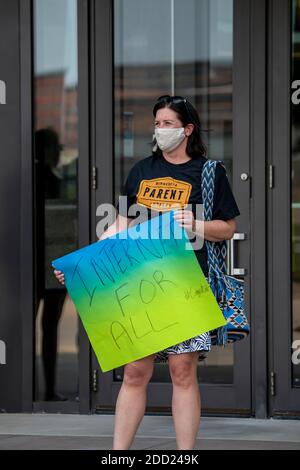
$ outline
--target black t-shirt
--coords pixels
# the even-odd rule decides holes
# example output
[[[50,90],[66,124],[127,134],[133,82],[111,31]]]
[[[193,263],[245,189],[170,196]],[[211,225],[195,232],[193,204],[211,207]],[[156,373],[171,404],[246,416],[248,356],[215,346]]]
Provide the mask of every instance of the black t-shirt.
[[[132,217],[127,213],[130,206],[136,203],[140,205],[146,206],[150,212],[151,206],[159,212],[167,210],[171,210],[170,204],[190,204],[195,216],[195,204],[202,204],[201,179],[202,168],[207,158],[201,156],[196,159],[191,159],[186,162],[178,164],[174,164],[167,161],[163,156],[157,157],[152,155],[139,161],[131,168],[123,189],[121,194],[127,196],[127,203],[124,211],[122,204],[117,203],[117,209],[120,214],[126,217]],[[216,168],[213,213],[212,219],[228,220],[241,214],[232,192],[225,168],[222,164],[218,163]],[[194,249],[196,256],[205,276],[208,276],[207,256],[207,252],[205,244],[199,249]]]

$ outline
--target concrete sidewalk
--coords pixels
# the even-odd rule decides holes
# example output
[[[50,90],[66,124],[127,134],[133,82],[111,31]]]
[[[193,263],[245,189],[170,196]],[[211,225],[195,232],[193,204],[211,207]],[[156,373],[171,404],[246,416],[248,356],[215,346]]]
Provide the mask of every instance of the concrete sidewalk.
[[[0,449],[12,450],[25,449],[59,449],[72,450],[81,449],[100,450],[112,448],[112,440],[114,415],[74,415],[52,414],[0,414]],[[212,449],[216,450],[227,449],[283,449],[300,450],[300,420],[283,420],[275,419],[261,420],[249,418],[202,418],[196,449]],[[132,449],[145,449],[152,450],[167,449],[176,450],[176,444],[172,416],[144,416],[144,417],[135,439]]]

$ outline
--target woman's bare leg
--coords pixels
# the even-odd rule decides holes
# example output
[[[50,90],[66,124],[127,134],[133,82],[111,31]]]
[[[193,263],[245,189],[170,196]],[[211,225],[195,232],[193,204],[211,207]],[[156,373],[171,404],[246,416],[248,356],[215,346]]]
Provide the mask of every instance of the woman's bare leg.
[[[123,382],[117,399],[115,415],[115,426],[114,433],[113,450],[126,450],[130,448],[141,421],[145,413],[147,392],[147,386],[153,373],[154,361],[155,355],[152,355],[125,365]]]
[[[172,411],[177,443],[178,450],[189,450],[194,449],[200,422],[201,406],[199,387],[197,377],[197,367],[199,352],[190,352],[192,353],[172,354],[168,356],[170,372],[173,384]]]

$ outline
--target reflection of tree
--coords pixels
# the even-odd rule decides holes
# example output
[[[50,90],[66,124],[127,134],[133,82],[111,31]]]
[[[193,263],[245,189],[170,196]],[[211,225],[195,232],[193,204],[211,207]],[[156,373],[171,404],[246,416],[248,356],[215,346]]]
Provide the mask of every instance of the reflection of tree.
[[[50,269],[50,260],[47,259],[46,250],[47,249],[45,223],[46,218],[45,209],[45,200],[50,199],[55,200],[59,199],[61,191],[61,181],[54,172],[58,164],[62,147],[59,142],[59,137],[55,130],[49,127],[49,128],[37,130],[35,134],[36,188],[36,228],[35,232],[36,262],[37,305],[39,305],[40,299],[44,299],[42,322],[43,335],[42,340],[42,351],[44,372],[46,388],[45,395],[45,400],[62,400],[66,399],[55,392],[55,385],[57,350],[57,330],[59,321],[63,310],[63,306],[66,294],[65,288],[59,285],[57,280],[54,288],[47,288],[45,272]],[[57,224],[54,229],[59,232],[60,228]]]
[[[43,195],[44,199],[60,198],[61,188],[61,181],[53,171],[58,166],[60,155],[60,151],[62,150],[62,146],[59,142],[59,137],[55,130],[49,127],[49,128],[37,130],[35,136],[35,141],[36,159],[39,166],[39,177],[43,180],[39,182],[44,186]]]
[[[300,0],[293,0],[294,2],[294,32],[300,32]]]

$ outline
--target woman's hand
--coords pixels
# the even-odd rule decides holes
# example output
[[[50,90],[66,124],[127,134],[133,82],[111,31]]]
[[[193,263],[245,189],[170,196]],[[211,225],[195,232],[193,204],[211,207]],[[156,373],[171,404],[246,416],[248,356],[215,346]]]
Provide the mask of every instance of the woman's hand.
[[[190,232],[195,232],[196,230],[196,221],[194,217],[194,215],[192,211],[183,209],[179,209],[179,210],[174,211],[174,218],[178,223],[179,225],[185,229]]]
[[[174,219],[183,227],[188,231],[204,239],[212,241],[217,241],[228,240],[232,238],[236,230],[236,223],[235,218],[230,219],[225,221],[217,219],[208,221],[198,220],[195,219],[192,211],[182,209],[180,210],[174,211]]]
[[[54,270],[54,273],[58,281],[63,285],[65,284],[64,279],[64,274],[63,272],[58,270]]]

